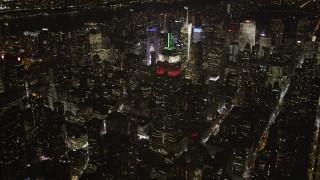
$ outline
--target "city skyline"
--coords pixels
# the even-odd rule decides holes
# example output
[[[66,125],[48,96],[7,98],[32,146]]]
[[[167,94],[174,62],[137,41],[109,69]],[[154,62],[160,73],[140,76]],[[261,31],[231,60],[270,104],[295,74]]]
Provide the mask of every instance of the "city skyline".
[[[128,1],[121,0],[33,1],[7,0],[0,3],[0,179],[69,179],[73,180],[100,179],[157,179],[162,180],[177,179],[277,180],[283,179],[316,180],[320,178],[320,20],[320,1],[301,1],[291,0],[277,1],[257,0],[200,1],[160,0],[148,1],[144,0]]]

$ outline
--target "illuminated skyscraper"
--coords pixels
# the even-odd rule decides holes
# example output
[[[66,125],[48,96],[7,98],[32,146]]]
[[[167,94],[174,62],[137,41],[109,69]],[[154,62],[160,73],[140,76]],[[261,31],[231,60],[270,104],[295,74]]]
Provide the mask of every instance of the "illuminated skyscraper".
[[[266,34],[265,33],[261,33],[260,36],[259,42],[260,42],[259,54],[258,57],[260,58],[266,56],[267,56],[271,49],[271,44],[272,38],[270,36],[266,36]]]
[[[244,48],[244,50],[239,53],[239,63],[240,61],[242,71],[238,74],[240,75],[239,77],[238,86],[240,90],[239,93],[239,98],[236,100],[238,100],[237,105],[241,105],[239,106],[242,107],[245,105],[246,101],[246,91],[247,85],[251,80],[251,76],[250,76],[252,65],[251,61],[252,63],[251,53],[252,53],[249,42],[248,42]]]
[[[51,111],[49,108],[45,107],[45,99],[42,95],[41,92],[33,92],[30,98],[31,105],[31,109],[33,122],[32,127],[34,131],[38,131],[44,127],[49,121],[51,117],[47,115],[52,112]]]
[[[49,106],[53,111],[53,104],[58,100],[57,95],[56,89],[55,88],[54,81],[53,70],[51,69],[49,69],[49,76],[50,86],[48,96],[48,100]]]
[[[206,38],[203,43],[203,56],[204,61],[208,64],[208,71],[210,75],[212,75],[216,76],[220,74],[220,66],[223,60],[223,39],[219,38],[215,39],[211,38]]]
[[[146,29],[147,33],[146,51],[146,65],[150,65],[155,66],[157,61],[159,58],[159,41],[157,33],[157,29],[154,27],[150,28],[148,28]]]
[[[24,68],[21,57],[17,57],[10,55],[5,54],[1,56],[0,61],[0,79],[2,79],[2,85],[3,85],[2,89],[5,91],[11,90],[12,89],[16,89],[23,90],[25,85],[24,80],[24,74],[25,76]]]
[[[183,54],[183,60],[185,60],[185,64],[186,70],[185,76],[187,79],[191,79],[192,78],[193,70],[190,65],[190,49],[191,39],[192,27],[192,23],[189,23],[188,12],[188,8],[186,7],[184,8],[187,10],[187,14],[186,21],[184,25],[181,29],[181,38],[183,45],[184,43],[184,48],[185,50]]]
[[[279,86],[281,82],[281,78],[283,77],[283,69],[284,63],[280,53],[273,53],[271,56],[271,62],[269,66],[267,76],[266,87],[270,86],[273,88],[275,88],[275,84],[277,87],[277,85]]]
[[[193,37],[192,41],[193,43],[197,43],[197,42],[201,41],[201,39],[202,29],[200,28],[194,28],[193,31]]]
[[[181,120],[182,101],[181,78],[181,66],[180,57],[177,53],[176,49],[172,45],[172,34],[169,29],[168,38],[168,42],[167,47],[164,48],[160,55],[160,58],[157,64],[156,73],[157,75],[155,81],[153,92],[153,105],[152,118],[154,125],[154,129],[150,139],[150,147],[152,151],[158,154],[162,157],[164,157],[167,163],[172,163],[173,159],[179,155],[183,150],[185,141],[184,140],[181,129]]]
[[[98,32],[94,32],[89,34],[89,38],[90,52],[101,49],[102,47],[102,34]]]
[[[92,119],[86,123],[86,125],[88,133],[89,154],[89,164],[90,164],[94,167],[100,166],[104,159],[103,158],[103,121],[99,119],[95,118]]]
[[[240,23],[240,27],[239,42],[239,50],[242,51],[243,51],[248,42],[251,48],[254,44],[255,45],[256,27],[255,22],[250,20],[245,20],[244,22]]]
[[[190,60],[188,64],[188,68],[186,72],[187,77],[193,81],[194,82],[196,82],[198,79],[199,81],[199,73],[202,69],[204,62],[203,56],[204,58],[203,51],[203,46],[201,42],[197,42],[199,43],[192,43],[190,49]]]
[[[281,45],[282,45],[283,33],[284,29],[284,25],[281,19],[271,19],[270,26],[271,43],[273,46],[278,47]]]

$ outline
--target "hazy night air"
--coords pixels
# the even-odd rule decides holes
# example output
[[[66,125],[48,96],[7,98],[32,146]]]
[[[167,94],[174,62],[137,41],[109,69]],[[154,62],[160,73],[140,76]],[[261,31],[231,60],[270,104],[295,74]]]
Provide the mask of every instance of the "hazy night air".
[[[161,180],[281,180],[285,179],[320,180],[320,0],[225,0],[76,0],[0,0],[0,180],[36,179],[91,180],[131,179],[146,180],[150,179]]]

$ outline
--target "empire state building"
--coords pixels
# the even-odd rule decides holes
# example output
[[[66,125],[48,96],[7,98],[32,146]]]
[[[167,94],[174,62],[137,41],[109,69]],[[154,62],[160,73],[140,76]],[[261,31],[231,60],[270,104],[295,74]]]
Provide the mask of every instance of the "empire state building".
[[[172,43],[172,34],[169,30],[167,40],[167,46],[162,50],[157,63],[156,76],[153,91],[153,104],[152,117],[154,128],[150,140],[150,149],[170,162],[178,156],[180,155],[184,148],[186,143],[183,137],[181,127],[183,107],[181,81],[182,74],[180,57]]]

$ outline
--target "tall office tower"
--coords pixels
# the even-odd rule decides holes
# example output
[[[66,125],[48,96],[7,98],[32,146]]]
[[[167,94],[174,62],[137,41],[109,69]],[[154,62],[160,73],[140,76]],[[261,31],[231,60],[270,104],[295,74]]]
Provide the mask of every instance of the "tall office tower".
[[[303,42],[308,39],[309,36],[310,35],[304,32],[309,32],[311,28],[311,20],[310,20],[307,18],[300,18],[299,20],[298,18],[297,26],[297,30],[296,34],[297,42]]]
[[[53,111],[54,106],[53,108],[53,104],[57,101],[58,101],[57,94],[55,86],[54,81],[53,69],[49,69],[48,76],[50,84],[49,86],[48,99],[49,106]]]
[[[216,116],[218,111],[217,110],[224,106],[223,100],[224,102],[224,96],[221,92],[221,86],[218,81],[219,77],[220,76],[209,76],[209,80],[207,84],[208,84],[206,91],[205,99],[207,100],[205,104],[207,120],[214,120]]]
[[[193,28],[192,42],[195,43],[199,42],[200,40],[201,42],[202,36],[201,38],[202,34],[202,28],[198,27],[200,28]]]
[[[164,32],[168,32],[168,28],[167,25],[168,24],[167,20],[168,16],[167,13],[164,13],[163,18],[161,18],[162,22],[161,26],[162,24],[162,31]]]
[[[17,57],[10,55],[5,54],[1,56],[0,63],[0,74],[2,81],[4,91],[7,91],[11,89],[17,89],[19,93],[24,91],[24,87],[25,83],[24,80],[25,75],[24,68],[22,63],[22,59],[21,57]]]
[[[272,48],[271,47],[272,38],[268,35],[267,37],[264,32],[260,34],[259,44],[260,48],[259,46],[259,52],[258,56],[259,58],[266,57],[268,56],[271,51]]]
[[[204,62],[203,59],[203,53],[202,42],[197,42],[199,43],[192,43],[190,49],[190,58],[187,69],[186,73],[189,73],[185,75],[187,75],[188,79],[190,79],[194,82],[196,82],[199,78],[199,72],[202,70]]]
[[[112,85],[111,93],[113,101],[114,100],[118,100],[126,95],[125,93],[126,93],[127,84],[126,83],[127,79],[126,79],[124,71],[117,71],[113,73],[111,85]]]
[[[176,37],[180,37],[181,35],[181,30],[184,25],[183,20],[182,22],[181,18],[173,18],[176,19],[172,22],[171,26],[172,24],[172,32],[175,38]],[[174,42],[176,42],[175,40]]]
[[[240,91],[238,100],[237,105],[243,107],[245,102],[246,93],[245,89],[246,91],[247,84],[251,81],[251,77],[250,75],[252,66],[251,65],[251,50],[250,45],[251,44],[247,43],[244,49],[239,55],[239,62],[241,67],[241,71],[239,72],[240,76],[238,83]]]
[[[270,31],[271,38],[271,42],[272,46],[278,47],[282,45],[283,36],[284,30],[284,25],[281,19],[271,19],[270,26],[268,27],[270,27],[269,31]]]
[[[223,29],[220,30],[220,35],[225,35],[224,37],[226,42],[226,46],[228,46],[236,42],[238,42],[240,29],[239,22],[240,21],[234,20],[227,20],[220,24],[223,24],[221,25]],[[222,37],[223,39],[223,36]]]
[[[0,117],[0,155],[1,153],[0,160],[0,179],[7,180],[22,179],[22,172],[23,168],[22,161],[22,155],[21,146],[24,140],[24,129],[23,120],[21,117],[22,110],[16,107],[13,107],[4,112]]]
[[[240,52],[239,57],[239,62],[241,65],[242,68],[243,66],[243,71],[247,72],[250,71],[251,63],[251,54],[252,50],[249,43],[247,43],[242,51]]]
[[[203,26],[203,23],[204,15],[200,13],[202,12],[197,11],[199,12],[193,12],[192,15],[192,23],[194,26],[195,27],[199,27]]]
[[[239,50],[238,44],[237,40],[239,36],[239,28],[238,23],[232,21],[228,23],[225,23],[226,28],[225,37],[225,47],[228,47],[226,52],[228,57],[229,61],[234,62],[236,63]]]
[[[140,72],[141,68],[141,63],[140,56],[135,54],[133,54],[129,53],[131,54],[126,54],[125,57],[124,61],[124,65],[123,67],[125,72],[127,72],[130,77],[129,78],[133,77],[133,76],[138,74]]]
[[[147,34],[146,51],[146,65],[150,65],[155,66],[157,61],[159,58],[159,42],[157,29],[155,27],[151,27],[146,29]]]
[[[186,98],[186,102],[185,109],[186,110],[185,115],[185,121],[189,123],[190,122],[197,122],[201,121],[206,120],[206,115],[207,111],[206,107],[207,103],[207,87],[203,81],[196,84],[195,85],[188,82],[190,80],[186,80],[188,81],[184,84],[185,94],[188,94]]]
[[[188,53],[189,51],[190,46],[189,48],[191,41],[191,35],[192,29],[192,25],[191,23],[189,24],[185,24],[181,29],[181,38],[182,42],[184,45],[188,45],[189,49],[188,47]]]
[[[227,53],[229,57],[229,61],[234,62],[238,61],[237,60],[239,50],[238,45],[238,43],[234,42],[230,44],[229,47],[228,53]]]
[[[89,161],[89,164],[92,165],[93,169],[95,169],[99,166],[104,162],[103,149],[103,120],[97,119],[98,118],[94,118],[92,119],[86,123],[86,125],[88,133]]]
[[[48,108],[44,106],[45,102],[45,98],[43,97],[41,93],[37,92],[33,92],[30,98],[31,105],[32,119],[33,121],[32,125],[32,129],[35,134],[34,135],[44,130],[43,128],[48,122],[51,117],[47,115],[51,112],[50,108]]]
[[[162,31],[159,33],[160,43],[160,49],[164,49],[166,47],[167,43],[167,32]]]
[[[164,48],[160,55],[160,58],[157,64],[156,72],[156,76],[154,84],[153,93],[153,103],[152,118],[154,125],[154,129],[151,136],[150,141],[150,149],[161,157],[165,158],[166,163],[172,163],[175,158],[182,152],[185,147],[185,140],[183,137],[181,127],[182,129],[181,119],[182,115],[181,111],[183,107],[182,99],[181,78],[181,63],[180,58],[172,44],[172,34],[169,29],[168,36],[168,42],[167,47]]]
[[[140,108],[141,106],[141,115],[144,116],[149,116],[150,112],[150,103],[152,91],[151,82],[144,80],[143,80],[140,85],[141,89],[142,97],[140,101],[141,103]]]
[[[115,67],[120,67],[121,65],[120,58],[121,60],[121,54],[120,49],[114,46],[109,47],[111,48],[106,49],[106,59],[102,59],[102,60],[106,60],[110,62],[111,64],[117,66]]]
[[[291,39],[286,39],[284,40],[283,49],[280,47],[283,59],[283,60],[285,63],[284,70],[284,74],[289,74],[291,73],[293,68],[295,68],[296,63],[300,61],[302,57],[301,56],[302,46],[299,46],[295,38],[289,38]]]
[[[71,53],[73,53],[75,57],[75,59],[80,60],[84,59],[88,54],[90,52],[89,49],[89,38],[87,34],[85,32],[81,31],[80,32],[76,32],[72,34],[73,39],[72,37],[73,42],[70,49],[71,49]]]
[[[98,50],[102,48],[102,36],[101,32],[99,32],[96,28],[95,30],[91,30],[91,32],[89,34],[89,40],[90,52],[92,52]]]
[[[125,125],[126,123],[125,130],[125,135],[129,136],[130,138],[130,143],[135,144],[139,143],[138,142],[138,124],[140,120],[141,117],[140,117],[136,115],[130,114],[126,114],[126,118]]]
[[[254,44],[255,46],[256,29],[256,25],[254,21],[248,20],[243,21],[245,22],[240,23],[239,46],[239,51],[243,51],[248,42],[251,48]]]
[[[284,74],[283,73],[284,62],[280,52],[274,52],[271,56],[271,61],[268,68],[266,84],[265,85],[266,87],[270,87],[275,90],[280,88],[280,86],[281,80]]]
[[[38,50],[37,54],[40,55],[38,54],[43,54],[48,55],[50,53],[51,49],[52,42],[53,38],[52,40],[52,35],[47,29],[43,29],[43,31],[42,29],[38,35]]]
[[[188,67],[189,67],[190,55],[191,36],[192,30],[192,23],[189,23],[189,11],[188,7],[183,8],[187,10],[186,18],[183,26],[181,29],[181,42],[182,42],[184,46],[183,47],[182,60],[184,64],[183,67],[185,67],[186,71],[185,76],[187,79],[190,79],[190,75],[191,73]]]
[[[48,153],[54,160],[58,161],[62,158],[60,157],[63,156],[67,150],[66,141],[67,140],[66,136],[67,132],[66,133],[65,117],[57,114],[55,113],[53,113],[55,117],[53,119],[52,117],[52,122],[48,122],[51,126],[49,130],[48,131],[48,140],[47,140],[49,148],[49,153]]]
[[[216,77],[217,76],[221,75],[221,64],[223,61],[224,46],[223,45],[223,39],[219,38],[215,39],[208,36],[203,42],[203,61],[207,63],[207,68],[209,75]]]
[[[241,68],[237,63],[233,62],[232,63],[228,63],[228,65],[225,70],[225,79],[224,79],[226,90],[226,96],[231,97],[233,97],[235,95],[238,88],[238,84],[239,74]]]
[[[192,69],[190,63],[190,56],[191,42],[192,24],[188,24],[188,20],[187,20],[185,25],[181,29],[181,38],[183,45],[184,43],[183,49],[184,47],[184,51],[182,55],[182,60],[184,64],[183,66],[184,66],[186,71],[185,76],[187,79],[191,79],[192,77]]]
[[[289,39],[291,39],[295,41],[295,43],[297,43],[297,39],[298,40],[296,35],[297,35],[298,28],[297,30],[298,21],[297,23],[298,19],[295,17],[288,17],[285,19],[284,28],[285,26],[284,31],[284,42],[287,43],[285,42]]]

